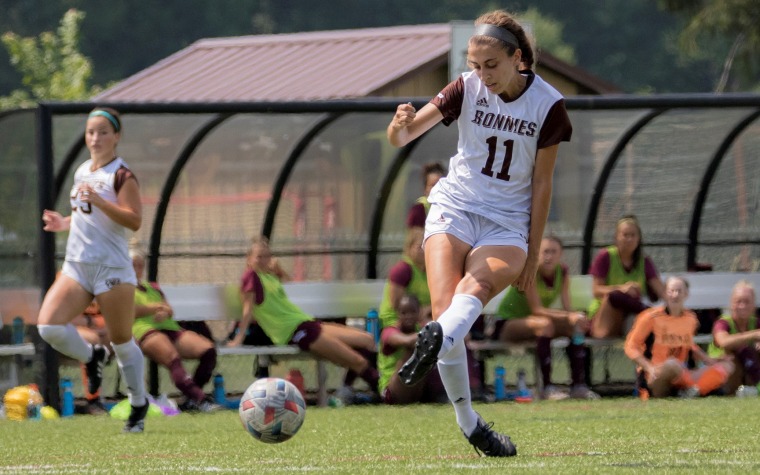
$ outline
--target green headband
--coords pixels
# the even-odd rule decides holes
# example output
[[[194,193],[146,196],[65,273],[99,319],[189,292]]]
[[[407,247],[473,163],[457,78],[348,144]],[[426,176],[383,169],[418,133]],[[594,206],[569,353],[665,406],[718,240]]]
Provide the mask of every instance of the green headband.
[[[113,125],[116,132],[120,132],[120,124],[118,119],[110,113],[104,110],[98,110],[94,111],[90,113],[88,117],[102,116],[109,120]]]

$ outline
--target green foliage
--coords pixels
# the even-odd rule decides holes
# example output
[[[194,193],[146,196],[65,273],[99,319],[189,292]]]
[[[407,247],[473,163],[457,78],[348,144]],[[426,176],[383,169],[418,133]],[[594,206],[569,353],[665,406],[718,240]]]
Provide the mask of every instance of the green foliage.
[[[475,406],[485,419],[512,437],[518,448],[518,456],[510,459],[479,458],[455,425],[452,405],[376,406],[345,407],[341,409],[309,407],[301,431],[288,442],[271,445],[257,442],[242,429],[236,411],[148,418],[144,434],[120,434],[123,423],[106,416],[76,416],[71,419],[13,422],[0,419],[0,442],[3,448],[0,470],[4,473],[154,473],[158,474],[215,473],[276,473],[383,474],[387,473],[484,474],[523,473],[559,474],[616,473],[757,473],[760,468],[760,446],[753,416],[758,400],[727,398],[710,398],[698,400],[651,400],[645,403],[631,398],[590,401],[536,402],[529,404],[501,403]]]
[[[705,57],[709,52],[724,58],[722,71],[719,72],[720,78],[715,79],[715,90],[722,91],[728,87],[735,90],[745,90],[760,87],[760,59],[760,2],[752,0],[661,0],[661,4],[668,10],[680,13],[687,18],[688,23],[678,37],[680,49],[692,57]],[[731,70],[735,73],[733,82],[728,86]]]
[[[94,90],[87,85],[92,73],[91,61],[79,52],[79,26],[86,14],[71,8],[62,18],[57,32],[43,32],[37,38],[20,36],[12,32],[3,33],[2,41],[9,54],[11,63],[22,75],[22,82],[24,89],[13,91],[9,96],[0,98],[0,109],[16,107],[30,107],[40,100],[81,100],[90,97]]]
[[[539,49],[550,53],[554,56],[574,65],[576,61],[574,48],[563,41],[563,24],[556,20],[540,13],[536,8],[530,8],[519,15],[521,20],[526,22],[531,25],[534,38]]]

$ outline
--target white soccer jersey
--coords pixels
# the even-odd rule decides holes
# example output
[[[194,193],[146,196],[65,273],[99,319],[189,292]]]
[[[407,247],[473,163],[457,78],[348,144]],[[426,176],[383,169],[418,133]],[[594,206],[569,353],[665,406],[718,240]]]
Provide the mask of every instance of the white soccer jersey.
[[[528,86],[519,97],[509,102],[502,100],[500,96],[489,91],[474,72],[468,72],[450,84],[431,101],[443,112],[445,125],[456,119],[459,130],[457,153],[451,158],[448,175],[440,180],[430,193],[429,202],[471,212],[485,217],[528,238],[531,207],[532,177],[537,150],[570,138],[571,126],[565,110],[562,96],[553,88],[533,73],[527,73]]]
[[[117,157],[108,164],[94,171],[89,171],[93,160],[88,160],[75,171],[74,184],[70,193],[70,201],[72,209],[70,230],[66,250],[66,260],[71,261],[117,267],[131,267],[131,260],[128,254],[128,245],[129,229],[116,223],[97,207],[80,201],[78,190],[82,184],[87,183],[106,201],[117,203],[117,193],[126,179],[134,177],[121,157]]]

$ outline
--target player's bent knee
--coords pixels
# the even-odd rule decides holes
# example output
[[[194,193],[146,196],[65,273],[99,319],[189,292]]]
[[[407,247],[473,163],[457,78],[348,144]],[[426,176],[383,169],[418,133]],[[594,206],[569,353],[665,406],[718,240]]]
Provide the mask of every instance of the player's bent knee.
[[[52,346],[56,346],[65,342],[67,333],[64,325],[38,325],[37,327],[40,337]]]

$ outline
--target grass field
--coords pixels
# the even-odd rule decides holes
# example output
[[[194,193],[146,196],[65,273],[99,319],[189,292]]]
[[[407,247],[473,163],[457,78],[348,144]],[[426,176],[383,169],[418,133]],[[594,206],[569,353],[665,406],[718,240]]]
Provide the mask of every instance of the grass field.
[[[553,402],[476,404],[476,409],[496,427],[510,434],[518,447],[518,457],[507,459],[479,458],[457,429],[450,405],[418,405],[405,407],[359,406],[336,408],[309,407],[303,428],[294,438],[280,445],[268,445],[255,441],[241,428],[236,410],[218,413],[149,418],[145,434],[120,434],[122,423],[107,416],[77,416],[70,419],[14,422],[0,419],[0,474],[35,473],[218,473],[398,473],[644,473],[760,473],[760,440],[757,419],[760,399],[711,398],[700,400],[664,400],[641,402],[633,398],[611,398],[593,402]]]

